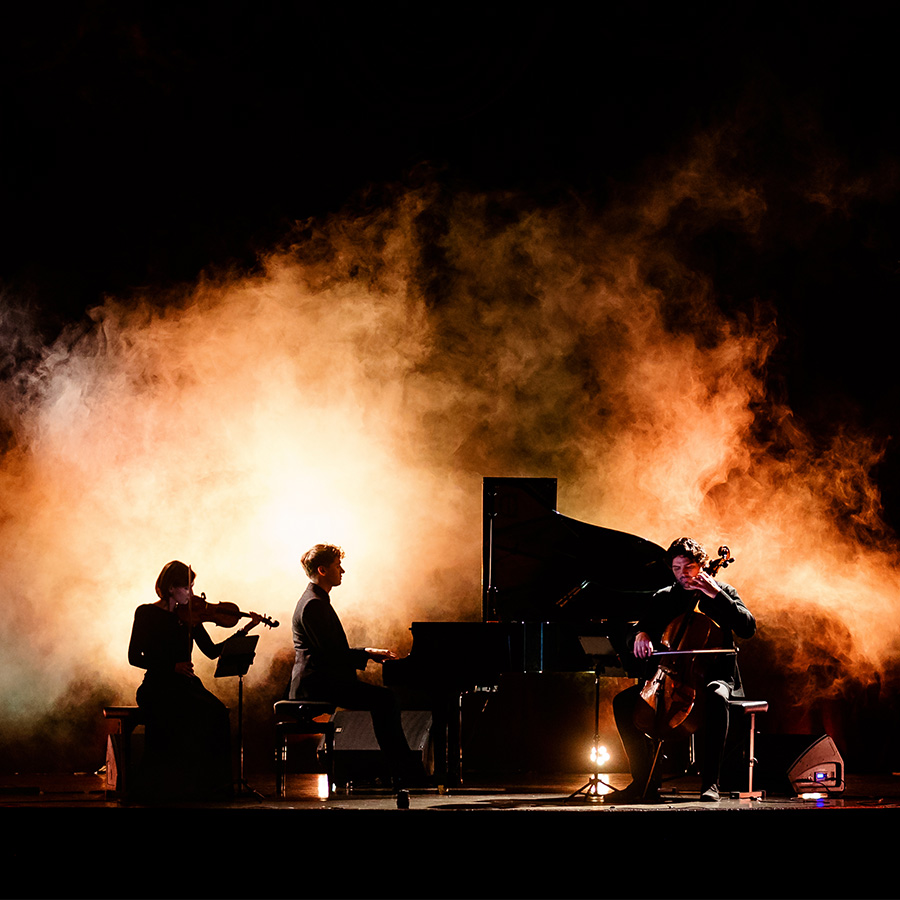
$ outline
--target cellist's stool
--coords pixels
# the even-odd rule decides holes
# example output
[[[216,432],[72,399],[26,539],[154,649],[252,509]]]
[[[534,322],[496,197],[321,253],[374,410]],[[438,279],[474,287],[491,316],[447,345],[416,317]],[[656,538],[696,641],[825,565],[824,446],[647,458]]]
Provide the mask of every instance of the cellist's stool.
[[[727,702],[730,712],[741,712],[749,717],[748,774],[748,786],[746,791],[732,791],[729,796],[733,799],[764,799],[766,792],[758,790],[754,791],[753,786],[754,769],[757,763],[755,756],[755,738],[756,726],[755,721],[757,713],[768,712],[768,701],[737,699],[732,699]]]
[[[280,798],[285,797],[285,774],[288,737],[295,734],[319,734],[325,736],[325,766],[329,797],[332,789],[334,749],[334,725],[332,717],[336,709],[333,704],[321,701],[297,700],[299,701],[281,700],[274,704],[276,740],[275,768],[276,772],[276,795]],[[324,715],[329,715],[328,721],[316,721]]]

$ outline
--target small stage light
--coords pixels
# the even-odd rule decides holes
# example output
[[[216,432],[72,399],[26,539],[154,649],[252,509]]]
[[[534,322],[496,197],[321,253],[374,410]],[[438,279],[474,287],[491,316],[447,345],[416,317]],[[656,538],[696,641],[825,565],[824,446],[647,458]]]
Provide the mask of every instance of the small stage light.
[[[610,761],[610,754],[606,746],[594,744],[592,745],[590,755],[591,763],[597,766],[603,765]]]
[[[322,800],[327,800],[331,794],[328,774],[322,773],[318,775],[317,788],[317,797]]]

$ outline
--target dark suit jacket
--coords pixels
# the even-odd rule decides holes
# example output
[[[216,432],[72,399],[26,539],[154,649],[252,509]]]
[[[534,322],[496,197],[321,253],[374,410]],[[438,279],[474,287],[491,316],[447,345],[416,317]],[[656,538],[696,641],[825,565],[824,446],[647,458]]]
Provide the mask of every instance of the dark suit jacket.
[[[355,682],[357,678],[356,672],[366,668],[368,656],[364,649],[350,649],[342,623],[330,602],[329,594],[317,585],[310,583],[297,603],[292,619],[292,628],[295,656],[290,689],[290,699],[313,699],[323,686],[338,683]]]

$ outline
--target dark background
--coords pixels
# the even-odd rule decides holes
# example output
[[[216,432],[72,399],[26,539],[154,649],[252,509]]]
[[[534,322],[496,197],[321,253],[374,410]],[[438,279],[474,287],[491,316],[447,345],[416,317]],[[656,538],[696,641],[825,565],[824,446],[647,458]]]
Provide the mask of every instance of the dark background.
[[[897,395],[892,314],[897,294],[897,106],[891,4],[854,3],[824,11],[820,4],[617,3],[530,9],[517,4],[366,5],[287,2],[174,4],[79,2],[34,5],[0,14],[0,188],[3,212],[0,283],[8,303],[28,306],[48,338],[106,295],[165,289],[221,267],[253,268],[259,250],[269,248],[297,221],[338,211],[368,190],[407,179],[422,164],[452,185],[480,190],[515,189],[543,204],[574,195],[601,210],[614,188],[645,178],[695,133],[746,116],[734,165],[766,189],[766,232],[752,240],[723,229],[696,235],[686,252],[692,265],[709,273],[726,311],[759,299],[776,307],[781,341],[776,357],[779,386],[794,413],[826,438],[835,421],[852,422],[886,443],[886,456],[877,473],[889,521],[900,520],[897,453],[891,444]],[[816,213],[794,188],[816,170],[828,171],[835,206]]]

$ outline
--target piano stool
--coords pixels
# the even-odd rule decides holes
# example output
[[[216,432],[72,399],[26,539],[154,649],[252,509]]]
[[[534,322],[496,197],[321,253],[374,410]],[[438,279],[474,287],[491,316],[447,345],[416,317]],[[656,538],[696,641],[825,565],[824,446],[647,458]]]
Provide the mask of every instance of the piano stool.
[[[755,752],[756,714],[768,711],[768,701],[740,699],[733,699],[728,701],[729,713],[739,712],[749,716],[749,742],[747,748],[748,770],[748,783],[746,791],[731,791],[729,796],[733,799],[765,799],[765,792],[760,790],[754,791],[753,786],[754,769],[757,763]]]
[[[107,796],[122,799],[127,797],[129,777],[132,768],[133,754],[133,737],[135,729],[146,724],[142,710],[137,706],[112,706],[103,708],[103,717],[115,722],[115,731],[108,735],[106,760]]]
[[[300,700],[301,701],[281,700],[274,704],[276,743],[275,763],[276,781],[276,796],[282,799],[285,795],[285,773],[287,754],[288,736],[296,734],[325,735],[324,763],[328,781],[329,797],[331,792],[333,781],[334,735],[335,731],[333,719],[336,707],[328,702]],[[329,715],[328,721],[317,721],[318,717]]]

